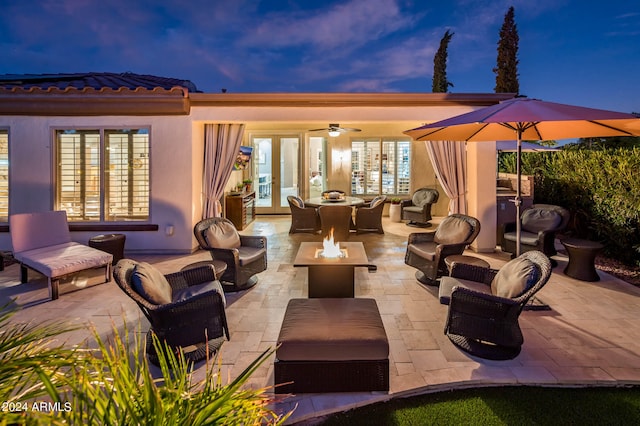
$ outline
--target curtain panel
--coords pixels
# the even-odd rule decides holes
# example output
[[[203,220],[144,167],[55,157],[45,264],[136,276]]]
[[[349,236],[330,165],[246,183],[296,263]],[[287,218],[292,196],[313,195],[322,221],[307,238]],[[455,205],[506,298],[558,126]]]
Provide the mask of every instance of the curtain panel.
[[[440,182],[443,189],[450,200],[448,210],[449,214],[457,213],[466,214],[467,210],[466,197],[466,143],[455,141],[425,141],[425,145],[429,156],[433,165],[436,175]]]
[[[225,187],[231,175],[241,144],[246,124],[217,124],[205,124],[204,170],[203,175],[203,196],[204,200],[202,218],[218,217],[222,215],[219,199],[223,196]]]

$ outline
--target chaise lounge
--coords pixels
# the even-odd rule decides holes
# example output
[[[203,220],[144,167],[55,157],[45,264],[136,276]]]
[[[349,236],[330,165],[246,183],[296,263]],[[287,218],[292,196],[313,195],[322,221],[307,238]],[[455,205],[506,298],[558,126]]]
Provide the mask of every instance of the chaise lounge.
[[[28,268],[36,271],[46,276],[48,280],[49,296],[52,301],[59,298],[59,282],[61,278],[85,270],[105,267],[105,282],[109,282],[111,277],[112,254],[72,241],[70,234],[65,211],[48,211],[46,212],[15,214],[9,217],[11,239],[14,252],[14,257],[21,265],[21,283],[28,283]]]

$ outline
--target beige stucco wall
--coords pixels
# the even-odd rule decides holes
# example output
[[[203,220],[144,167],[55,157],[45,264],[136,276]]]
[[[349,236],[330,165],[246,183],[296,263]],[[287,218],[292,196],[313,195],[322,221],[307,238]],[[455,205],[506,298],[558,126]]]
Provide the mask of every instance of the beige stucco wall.
[[[245,123],[248,130],[270,131],[277,130],[300,134],[305,142],[308,135],[307,129],[324,127],[331,123],[364,129],[357,137],[375,136],[406,137],[402,132],[420,125],[470,111],[475,108],[458,105],[436,106],[411,106],[402,107],[295,107],[270,106],[260,107],[198,106],[192,107],[190,116],[136,117],[129,116],[87,117],[46,117],[0,116],[0,127],[10,129],[10,213],[49,210],[53,207],[53,154],[51,150],[54,128],[103,128],[150,127],[151,195],[151,222],[160,226],[157,232],[124,232],[127,236],[126,250],[130,252],[169,253],[184,253],[192,251],[197,246],[191,230],[201,216],[202,202],[202,179],[205,123]],[[491,215],[491,204],[495,210],[495,177],[480,171],[492,167],[495,171],[495,151],[488,147],[476,161],[472,158],[481,154],[470,150],[470,214],[477,213],[482,221],[482,229],[478,249],[482,251],[495,247],[495,212]],[[422,186],[437,187],[441,194],[440,200],[433,210],[435,216],[447,215],[448,200],[438,183],[422,142],[412,142],[412,191]],[[329,185],[348,191],[350,187],[350,169],[351,135],[347,133],[329,141],[330,168]],[[73,240],[85,242],[96,232],[73,232]],[[10,249],[9,233],[1,233],[0,238],[0,249]],[[243,178],[242,172],[233,172],[228,188]],[[247,132],[243,144],[249,144]],[[167,232],[171,226],[173,233]]]
[[[54,188],[53,175],[53,146],[54,130],[60,128],[150,128],[151,222],[160,226],[158,232],[121,232],[127,235],[126,246],[127,251],[164,252],[186,252],[192,249],[193,200],[195,191],[199,192],[201,178],[196,181],[197,170],[193,168],[194,149],[199,145],[192,143],[202,138],[192,136],[193,129],[189,116],[155,117],[25,117],[0,116],[0,127],[9,127],[10,155],[10,213],[16,213],[51,210],[53,206]],[[84,243],[97,232],[72,232],[72,239]],[[9,233],[2,233],[0,237],[0,247],[8,249],[11,245]],[[166,235],[167,226],[173,226],[173,235]]]

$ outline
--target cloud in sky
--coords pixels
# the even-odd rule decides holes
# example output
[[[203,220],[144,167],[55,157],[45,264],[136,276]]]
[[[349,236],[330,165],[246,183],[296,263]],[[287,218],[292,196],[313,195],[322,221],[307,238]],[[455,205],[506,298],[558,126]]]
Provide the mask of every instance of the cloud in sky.
[[[453,92],[492,92],[495,84],[494,68],[499,30],[508,7],[514,5],[520,40],[520,82],[525,94],[568,103],[587,89],[599,93],[588,106],[611,107],[616,101],[625,108],[640,109],[630,100],[612,100],[610,105],[602,105],[604,63],[615,70],[616,84],[626,88],[637,106],[640,98],[634,74],[640,62],[639,6],[620,0],[609,0],[606,5],[576,0],[455,0],[451,2],[426,2],[411,0],[189,0],[0,0],[0,48],[3,52],[0,73],[46,73],[100,71],[144,73],[192,80],[202,91],[215,92],[225,88],[232,92],[294,91],[301,92],[345,91],[385,91],[430,92],[434,52],[444,32],[449,28],[455,34],[449,46],[448,78],[454,83]],[[563,82],[561,87],[550,88],[554,81]]]

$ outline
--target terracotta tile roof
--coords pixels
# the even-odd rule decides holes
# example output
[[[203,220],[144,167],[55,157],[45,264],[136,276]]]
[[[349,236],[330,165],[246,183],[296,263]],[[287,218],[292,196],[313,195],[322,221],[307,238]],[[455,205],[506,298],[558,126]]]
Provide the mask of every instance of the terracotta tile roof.
[[[190,92],[200,92],[192,81],[179,79],[129,73],[102,73],[93,72],[89,73],[51,74],[0,74],[0,89],[11,91],[27,91],[40,90],[50,92],[62,91],[67,92],[71,90],[88,91],[110,89],[116,91],[128,90],[135,91],[145,90],[154,91],[158,89],[171,90],[175,88],[183,88]]]

